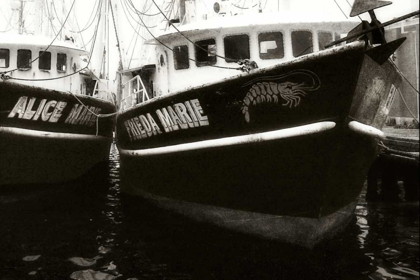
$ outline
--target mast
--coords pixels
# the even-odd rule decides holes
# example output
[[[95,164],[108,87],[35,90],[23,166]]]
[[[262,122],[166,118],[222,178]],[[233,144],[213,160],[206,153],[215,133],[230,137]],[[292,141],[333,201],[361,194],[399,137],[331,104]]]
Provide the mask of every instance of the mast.
[[[23,34],[24,27],[23,16],[23,0],[20,0],[19,18],[19,34]]]

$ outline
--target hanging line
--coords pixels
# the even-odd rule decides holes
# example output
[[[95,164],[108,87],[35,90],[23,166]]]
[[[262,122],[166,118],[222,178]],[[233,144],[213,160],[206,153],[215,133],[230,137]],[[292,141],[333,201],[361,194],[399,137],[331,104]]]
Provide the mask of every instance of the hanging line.
[[[238,60],[230,59],[243,66],[235,68],[233,67],[226,67],[214,65],[209,65],[212,67],[218,68],[227,69],[239,70],[249,72],[251,69],[258,68],[257,64],[254,62],[247,59]],[[196,47],[211,55],[221,58],[225,60],[228,60],[228,58],[221,56],[217,54],[212,54],[208,52],[209,51],[205,49],[195,43],[183,34],[176,26],[172,24],[171,26],[181,35],[188,41],[194,45]],[[169,23],[170,21],[167,16],[166,16],[155,2],[156,1],[152,0],[156,7]],[[163,43],[156,39],[156,37],[151,34],[159,43],[163,44]],[[168,46],[164,45],[165,46],[169,49],[174,52],[173,49],[169,48]],[[197,61],[190,58],[189,59],[195,62]]]
[[[146,29],[151,36],[160,44],[162,45],[169,50],[173,52],[174,52],[174,50],[162,42],[155,36],[153,34],[149,29],[149,28],[146,27]],[[209,65],[212,67],[224,69],[241,70],[242,72],[243,68],[244,67],[236,67],[238,68],[230,67],[226,67],[213,65]],[[189,60],[194,62],[198,62],[197,61],[189,57],[188,58]],[[141,20],[143,24],[144,26],[144,23],[141,17],[138,15],[140,20]]]
[[[68,91],[79,103],[81,105],[93,115],[96,116],[96,136],[98,136],[99,128],[99,118],[103,118],[116,116],[119,113],[117,112],[106,114],[98,114],[94,112],[87,106],[73,93],[69,91]]]

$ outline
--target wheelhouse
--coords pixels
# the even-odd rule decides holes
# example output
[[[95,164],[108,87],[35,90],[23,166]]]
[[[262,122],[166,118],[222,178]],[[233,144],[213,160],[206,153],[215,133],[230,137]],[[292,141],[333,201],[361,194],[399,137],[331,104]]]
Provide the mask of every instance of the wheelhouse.
[[[50,45],[50,41],[43,37],[36,38],[24,36],[0,35],[0,74],[3,74],[2,79],[6,80],[10,77],[14,82],[31,86],[35,86],[67,92],[70,91],[76,94],[87,94],[92,95],[96,82],[92,82],[90,76],[82,72],[73,75],[84,67],[83,56],[87,56],[87,52],[72,45],[61,42]],[[81,87],[75,87],[78,83]]]

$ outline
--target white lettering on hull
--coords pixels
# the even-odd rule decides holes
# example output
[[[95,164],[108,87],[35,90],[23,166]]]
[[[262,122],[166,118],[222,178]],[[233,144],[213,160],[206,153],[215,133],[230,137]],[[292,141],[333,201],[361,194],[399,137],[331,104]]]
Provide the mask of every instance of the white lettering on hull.
[[[198,99],[193,99],[183,103],[179,103],[155,110],[155,112],[165,133],[168,133],[179,130],[184,130],[209,125],[208,117],[203,114],[203,110]],[[131,141],[148,138],[163,133],[160,127],[150,113],[134,117],[124,121],[124,125]]]
[[[67,102],[61,101],[42,99],[38,102],[36,97],[21,96],[9,114],[7,118],[15,118],[36,121],[40,119],[44,122],[57,123],[62,116],[63,112],[67,105]],[[92,126],[95,124],[96,116],[102,110],[93,106],[85,107],[79,104],[74,104],[74,105],[64,123]],[[35,106],[36,102],[39,104]]]

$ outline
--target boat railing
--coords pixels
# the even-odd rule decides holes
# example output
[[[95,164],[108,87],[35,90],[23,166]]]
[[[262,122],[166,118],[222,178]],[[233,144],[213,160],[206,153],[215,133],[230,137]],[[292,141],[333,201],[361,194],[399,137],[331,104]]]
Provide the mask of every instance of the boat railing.
[[[114,103],[115,102],[115,98],[110,90],[104,89],[102,89],[100,85],[101,81],[100,80],[96,80],[96,81],[93,92],[92,97],[94,97],[96,98],[110,101]]]
[[[141,103],[150,99],[150,98],[144,85],[140,77],[141,76],[136,75],[136,76],[124,83],[122,87],[123,87],[123,95],[121,101],[121,108],[122,110],[130,108],[137,104]]]

